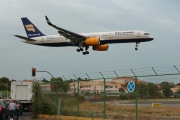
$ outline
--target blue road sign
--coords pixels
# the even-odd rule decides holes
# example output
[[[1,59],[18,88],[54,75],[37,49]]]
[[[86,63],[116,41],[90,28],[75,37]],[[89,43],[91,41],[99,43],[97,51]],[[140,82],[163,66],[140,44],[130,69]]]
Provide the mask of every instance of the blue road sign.
[[[127,89],[130,93],[134,91],[135,87],[135,83],[132,81],[130,81],[127,85]]]

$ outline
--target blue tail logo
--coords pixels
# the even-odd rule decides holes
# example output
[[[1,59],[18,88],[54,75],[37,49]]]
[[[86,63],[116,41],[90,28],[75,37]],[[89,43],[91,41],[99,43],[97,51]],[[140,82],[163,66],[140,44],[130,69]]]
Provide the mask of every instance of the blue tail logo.
[[[34,26],[31,24],[27,24],[29,25],[25,25],[26,30],[29,31],[35,32]]]
[[[31,21],[27,18],[21,18],[22,21],[26,32],[29,39],[30,38],[36,37],[45,36]]]

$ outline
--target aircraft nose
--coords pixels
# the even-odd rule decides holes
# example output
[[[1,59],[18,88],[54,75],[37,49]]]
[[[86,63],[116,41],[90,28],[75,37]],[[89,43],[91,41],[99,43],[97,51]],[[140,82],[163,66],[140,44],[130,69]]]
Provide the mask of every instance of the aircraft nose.
[[[151,36],[151,38],[150,36],[151,40],[154,40],[154,37]]]

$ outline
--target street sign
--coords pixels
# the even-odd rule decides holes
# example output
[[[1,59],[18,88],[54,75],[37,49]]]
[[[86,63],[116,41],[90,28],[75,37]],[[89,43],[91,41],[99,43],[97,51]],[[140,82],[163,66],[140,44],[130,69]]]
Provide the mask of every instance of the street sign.
[[[130,81],[127,85],[127,90],[131,93],[134,91],[135,87],[135,83],[132,81]]]
[[[152,107],[161,107],[162,104],[160,103],[152,103]]]

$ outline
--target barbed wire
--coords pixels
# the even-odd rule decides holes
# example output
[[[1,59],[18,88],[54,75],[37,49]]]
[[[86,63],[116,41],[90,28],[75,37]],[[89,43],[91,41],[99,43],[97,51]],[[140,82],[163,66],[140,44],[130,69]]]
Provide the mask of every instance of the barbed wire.
[[[108,71],[96,72],[86,73],[82,73],[67,75],[54,76],[56,79],[56,77],[60,77],[64,80],[75,80],[80,79],[84,80],[88,79],[89,80],[104,79],[113,79],[115,78],[127,76],[128,77],[135,77],[135,74],[138,77],[156,76],[161,75],[174,75],[179,74],[180,76],[180,65],[173,65],[175,66],[165,67],[148,67],[142,68],[130,69],[122,70]],[[40,79],[46,78],[44,79],[51,79],[51,77],[44,77]],[[38,79],[37,77],[36,79]]]

